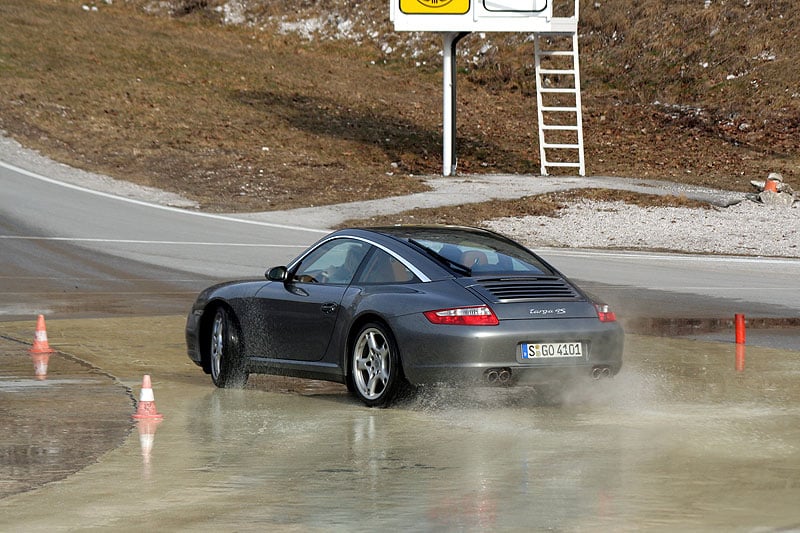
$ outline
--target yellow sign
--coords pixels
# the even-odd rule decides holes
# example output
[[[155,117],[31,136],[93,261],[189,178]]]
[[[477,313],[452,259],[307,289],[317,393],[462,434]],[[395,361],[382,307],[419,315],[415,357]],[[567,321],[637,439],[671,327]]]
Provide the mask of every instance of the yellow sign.
[[[454,14],[459,15],[468,13],[470,8],[470,0],[400,0],[399,4],[401,12],[408,14]]]

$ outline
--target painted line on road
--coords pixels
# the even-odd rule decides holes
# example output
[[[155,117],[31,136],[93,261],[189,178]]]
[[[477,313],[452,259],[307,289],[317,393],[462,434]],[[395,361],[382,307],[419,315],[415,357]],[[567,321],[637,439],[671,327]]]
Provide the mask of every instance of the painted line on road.
[[[84,282],[97,282],[98,278],[69,276],[42,276],[10,275],[0,275],[0,280],[32,281],[45,280],[79,281]],[[193,283],[207,281],[208,278],[140,278],[114,277],[112,281],[135,282],[150,282],[154,281],[174,283]],[[3,294],[8,294],[11,292],[3,292]],[[61,292],[57,290],[49,292]]]
[[[800,263],[800,259],[788,257],[739,256],[710,255],[636,251],[623,251],[617,252],[601,250],[573,250],[558,248],[548,248],[532,247],[536,252],[545,257],[549,255],[555,256],[582,257],[600,257],[624,259],[637,258],[649,260],[684,262],[691,262],[726,263],[733,262],[744,263],[775,264]]]
[[[328,234],[330,230],[324,230],[243,219],[225,215],[218,215],[200,212],[190,211],[174,207],[161,205],[94,190],[46,177],[5,162],[0,161],[0,166],[9,170],[47,183],[98,196],[137,205],[171,212],[229,222],[248,224],[257,226],[308,232],[320,234]]]
[[[800,264],[800,259],[790,258],[731,256],[672,254],[660,252],[611,252],[599,250],[571,250],[556,248],[536,248],[537,253],[544,256],[588,257],[595,258],[599,257],[625,259],[635,258],[664,261],[726,263],[732,262],[766,264],[782,264],[793,263]],[[203,242],[187,241],[168,241],[96,238],[0,235],[0,240],[60,241],[67,242],[80,242],[110,244],[159,245],[178,245],[203,246],[269,248],[288,248],[305,249],[308,245],[276,244]]]
[[[164,245],[216,246],[235,247],[270,248],[295,248],[304,249],[308,247],[304,245],[262,244],[246,243],[193,242],[194,241],[165,241],[118,239],[90,238],[66,237],[23,236],[22,236],[0,235],[0,239],[5,240],[55,241],[68,242],[82,242],[112,244],[131,244]]]
[[[172,296],[197,295],[198,291],[194,290],[178,291],[121,291],[115,290],[113,291],[90,291],[82,293],[83,296],[105,296],[128,295],[151,296]],[[60,291],[45,291],[41,292],[31,291],[15,291],[13,292],[4,292],[3,295],[26,296],[34,295],[41,296],[52,294],[60,294]],[[0,306],[1,310],[9,306]]]
[[[777,287],[761,287],[755,286],[751,287],[739,286],[717,286],[713,285],[695,286],[684,286],[680,285],[664,286],[648,286],[645,288],[638,286],[610,285],[603,284],[602,289],[612,289],[616,291],[636,291],[645,290],[673,292],[676,290],[701,291],[748,291],[769,292],[771,291],[786,292],[787,288],[783,286]],[[597,289],[597,286],[593,285],[589,282],[581,281],[580,286],[583,288]]]

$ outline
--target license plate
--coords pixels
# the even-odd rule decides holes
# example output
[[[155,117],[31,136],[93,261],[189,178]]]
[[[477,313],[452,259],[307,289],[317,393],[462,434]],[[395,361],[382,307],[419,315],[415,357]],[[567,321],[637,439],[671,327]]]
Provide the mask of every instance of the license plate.
[[[583,357],[582,347],[582,343],[578,342],[567,342],[565,343],[523,343],[521,346],[521,356],[523,360],[547,358],[576,357]]]

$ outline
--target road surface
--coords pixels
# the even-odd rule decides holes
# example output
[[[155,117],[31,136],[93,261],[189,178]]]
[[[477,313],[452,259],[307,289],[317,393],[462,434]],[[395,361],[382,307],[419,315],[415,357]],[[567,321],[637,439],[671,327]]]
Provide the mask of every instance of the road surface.
[[[93,262],[114,263],[109,278],[154,279],[153,267],[165,270],[164,280],[221,279],[262,276],[267,267],[284,263],[325,233],[324,229],[302,227],[303,217],[278,224],[166,207],[84,189],[0,162],[0,179],[4,186],[0,201],[0,241],[9,252],[3,256],[4,283],[16,286],[29,284],[31,276],[41,285],[48,283],[47,270],[36,262],[57,263],[61,272],[50,277],[58,284],[98,267]],[[540,252],[568,275],[591,286],[598,294],[617,307],[621,316],[636,317],[724,318],[740,312],[747,316],[795,318],[800,316],[800,300],[795,296],[800,288],[800,260],[695,256],[671,254],[610,252],[548,249]],[[180,281],[177,286],[185,290],[186,281]],[[108,256],[125,261],[112,261]]]

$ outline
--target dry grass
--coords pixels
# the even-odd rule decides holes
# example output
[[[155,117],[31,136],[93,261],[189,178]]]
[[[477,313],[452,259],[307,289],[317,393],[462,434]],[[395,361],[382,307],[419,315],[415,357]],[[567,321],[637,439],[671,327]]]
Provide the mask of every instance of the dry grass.
[[[441,82],[437,59],[438,37],[392,33],[385,3],[246,1],[248,25],[222,26],[222,0],[172,1],[173,11],[144,12],[164,3],[138,0],[97,3],[97,12],[82,9],[93,2],[69,0],[6,0],[0,6],[0,127],[23,143],[66,163],[188,195],[209,210],[269,210],[383,197],[423,189],[416,176],[441,172]],[[750,181],[778,170],[795,189],[800,189],[800,90],[796,86],[796,62],[800,59],[799,18],[790,1],[709,3],[622,0],[618,2],[582,2],[581,43],[587,165],[589,174],[656,178],[747,191]],[[461,172],[538,173],[538,156],[531,44],[517,33],[465,38],[460,63],[458,153]],[[275,31],[278,22],[327,14],[380,29],[373,38],[308,41]],[[495,45],[483,54],[477,52],[487,41]],[[415,58],[403,51],[413,48],[419,52]],[[509,203],[495,208],[514,209]]]

